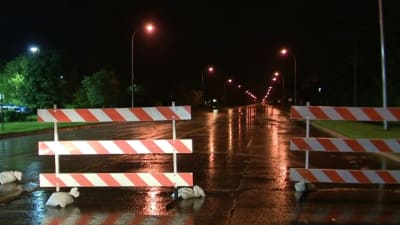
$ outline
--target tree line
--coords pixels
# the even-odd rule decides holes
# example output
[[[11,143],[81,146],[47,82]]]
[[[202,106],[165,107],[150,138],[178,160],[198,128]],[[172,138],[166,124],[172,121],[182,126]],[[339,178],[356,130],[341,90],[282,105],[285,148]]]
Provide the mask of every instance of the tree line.
[[[111,70],[101,69],[91,74],[85,75],[79,85],[67,75],[71,73],[63,62],[62,53],[55,51],[47,51],[28,55],[24,54],[20,55],[9,61],[0,67],[0,93],[4,95],[3,103],[25,106],[35,109],[40,108],[51,108],[55,104],[59,107],[65,107],[69,106],[76,107],[102,107],[120,104],[119,100],[121,95],[120,83],[117,78],[115,72]]]

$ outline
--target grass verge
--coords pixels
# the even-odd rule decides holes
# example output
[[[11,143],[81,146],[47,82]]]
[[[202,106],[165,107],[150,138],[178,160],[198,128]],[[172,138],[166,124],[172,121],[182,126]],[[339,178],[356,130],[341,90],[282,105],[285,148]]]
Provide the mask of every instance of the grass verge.
[[[310,123],[333,131],[341,134],[347,137],[352,138],[400,138],[400,123],[394,122],[388,123],[388,130],[384,130],[383,126],[383,122],[365,122],[343,121],[313,121]]]

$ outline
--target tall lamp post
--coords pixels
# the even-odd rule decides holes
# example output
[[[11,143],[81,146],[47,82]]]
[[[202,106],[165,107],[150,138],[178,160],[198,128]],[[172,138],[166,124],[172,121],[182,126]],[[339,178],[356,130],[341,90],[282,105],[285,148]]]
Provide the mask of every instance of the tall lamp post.
[[[223,94],[223,102],[225,107],[227,102],[226,99],[226,85],[229,84],[230,84],[234,81],[230,78],[228,78],[228,79],[224,81]]]
[[[206,100],[205,89],[205,79],[204,72],[203,70],[201,74],[202,78],[201,76],[202,81],[202,85],[203,99],[204,105]],[[214,71],[214,67],[210,66],[207,68],[207,72],[210,73],[212,73]]]
[[[281,49],[280,53],[282,54],[280,55],[286,55],[290,53],[291,53],[292,57],[293,55],[294,65],[294,103],[296,106],[297,102],[297,64],[296,60],[297,62],[296,56],[292,51],[290,52],[286,48],[282,48],[284,49]]]
[[[383,22],[382,2],[382,0],[379,0],[378,5],[379,3],[379,19],[380,35],[380,39],[381,61],[381,65],[382,85],[382,98],[383,108],[387,109],[387,104],[386,75],[385,55],[384,33]],[[388,124],[387,120],[384,120],[383,122],[384,130],[386,131],[388,128]]]
[[[134,88],[135,90],[134,83],[134,41],[138,30],[136,29],[133,33],[131,39],[131,106],[133,109],[134,105]],[[147,23],[145,27],[145,31],[148,33],[152,33],[154,31],[154,27],[151,23]]]
[[[274,79],[280,77],[282,78],[280,78],[281,88],[281,97],[282,105],[285,105],[286,101],[285,102],[286,98],[285,87],[284,78],[283,74],[281,74],[278,72],[274,72]]]

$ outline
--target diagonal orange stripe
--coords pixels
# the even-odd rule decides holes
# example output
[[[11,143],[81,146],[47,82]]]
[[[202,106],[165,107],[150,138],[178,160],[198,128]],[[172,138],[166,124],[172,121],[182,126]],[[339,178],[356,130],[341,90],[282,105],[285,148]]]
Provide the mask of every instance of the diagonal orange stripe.
[[[167,120],[173,120],[173,119],[177,120],[181,119],[178,114],[175,113],[172,109],[173,108],[167,107],[156,107],[156,108],[166,119]]]
[[[122,186],[110,175],[112,174],[106,173],[98,173],[97,175],[109,186],[116,186],[114,187]]]
[[[154,141],[150,140],[144,140],[146,141],[142,141],[142,144],[153,153],[160,153],[160,154],[164,153],[164,152],[160,147],[156,145]]]
[[[59,109],[54,110],[52,109],[48,109],[48,112],[54,116],[56,118],[57,122],[71,122],[71,119],[65,114],[64,114],[63,110]]]
[[[381,152],[392,152],[392,149],[388,146],[384,140],[372,139],[369,141]]]
[[[335,111],[345,119],[343,120],[357,120],[357,119],[349,110],[349,108],[345,107],[335,107]]]
[[[123,140],[119,141],[117,140],[112,142],[114,143],[114,144],[118,146],[118,148],[122,150],[123,153],[128,154],[137,154],[138,152],[130,145],[129,145],[127,141],[121,141]]]
[[[305,138],[297,137],[292,137],[291,140],[293,143],[294,144],[300,149],[298,150],[310,150],[312,149],[310,145],[308,145],[308,144],[305,140]]]
[[[93,185],[93,183],[84,176],[82,175],[84,174],[76,173],[71,173],[73,174],[68,174],[82,187],[92,187]]]
[[[47,173],[42,173],[44,174],[40,174],[49,181],[51,185],[55,187],[58,184],[59,187],[67,187],[67,186],[62,180],[57,178],[56,175],[57,174]]]
[[[133,173],[126,173],[125,176],[132,182],[134,186],[148,186],[137,174]]]
[[[400,121],[400,108],[388,108],[388,111],[398,120],[396,121]]]
[[[87,141],[88,144],[94,149],[95,149],[96,153],[99,154],[110,154],[110,152],[98,141]]]
[[[291,119],[303,119],[303,118],[299,112],[293,107],[291,107],[290,111],[290,115]]]
[[[113,122],[126,122],[127,120],[114,108],[106,108],[102,110],[104,111],[104,113],[110,118],[111,118]]]
[[[184,145],[182,141],[178,140],[169,140],[168,142],[173,146],[174,146],[178,153],[192,153],[191,149],[185,145]]]
[[[47,142],[40,142],[39,140],[38,145],[38,151],[39,155],[53,155],[54,153],[49,147],[46,143]]]
[[[311,170],[306,169],[296,168],[296,170],[306,181],[311,182],[316,182],[319,180],[309,171]]]
[[[349,171],[352,176],[360,183],[371,183],[371,182],[367,176],[365,176],[365,175],[362,171],[358,170],[351,170]]]
[[[344,142],[349,146],[352,151],[357,152],[365,152],[365,150],[361,144],[357,141],[353,139],[343,139]]]
[[[151,173],[151,174],[161,185],[162,186],[174,186],[174,183],[170,180],[162,173]]]
[[[318,142],[327,150],[325,151],[332,152],[340,152],[340,151],[337,147],[337,146],[333,144],[333,142],[328,138],[317,138]]]
[[[323,120],[327,120],[331,119],[323,110],[321,107],[313,106],[309,106],[311,107],[308,107],[310,111],[316,118],[317,119]]]
[[[96,122],[100,121],[88,110],[90,109],[75,109],[76,113],[80,115],[84,120],[84,121],[89,122]]]
[[[384,180],[385,185],[386,184],[396,184],[398,183],[394,177],[387,171],[376,171],[377,175],[383,180]]]
[[[154,119],[149,116],[142,108],[134,108],[130,110],[132,111],[132,112],[139,120],[140,121],[153,121]]]
[[[324,175],[328,176],[331,181],[335,183],[345,183],[345,180],[338,174],[336,170],[321,170],[326,174]]]
[[[371,121],[382,121],[384,118],[374,109],[376,108],[365,107],[367,108],[361,108],[362,110],[368,117]]]

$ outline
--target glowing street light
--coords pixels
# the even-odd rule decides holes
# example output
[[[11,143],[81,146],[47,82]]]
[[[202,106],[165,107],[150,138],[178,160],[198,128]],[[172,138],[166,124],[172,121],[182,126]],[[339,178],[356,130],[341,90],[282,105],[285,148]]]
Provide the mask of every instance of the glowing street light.
[[[226,104],[226,84],[230,85],[231,84],[233,83],[233,79],[232,78],[228,78],[224,83],[223,90],[223,102],[225,106]]]
[[[39,53],[40,50],[39,47],[36,46],[36,45],[32,45],[29,47],[29,51],[33,54]]]
[[[289,49],[284,48],[280,50],[280,54],[286,56],[284,55],[288,55],[289,53],[293,56],[294,62],[294,103],[296,106],[297,102],[297,69],[296,56],[293,52],[288,50]]]
[[[205,81],[204,72],[202,69],[201,77],[202,75],[201,79],[202,77],[202,86],[203,98],[203,102],[207,101],[206,100],[205,91]],[[210,66],[207,67],[207,72],[210,74],[214,72],[214,67]]]
[[[134,42],[136,35],[139,30],[137,29],[132,33],[131,42],[131,106],[133,109],[134,105],[134,88],[135,90],[134,83]],[[145,30],[147,33],[151,33],[154,32],[155,28],[152,23],[149,23],[145,25]]]

